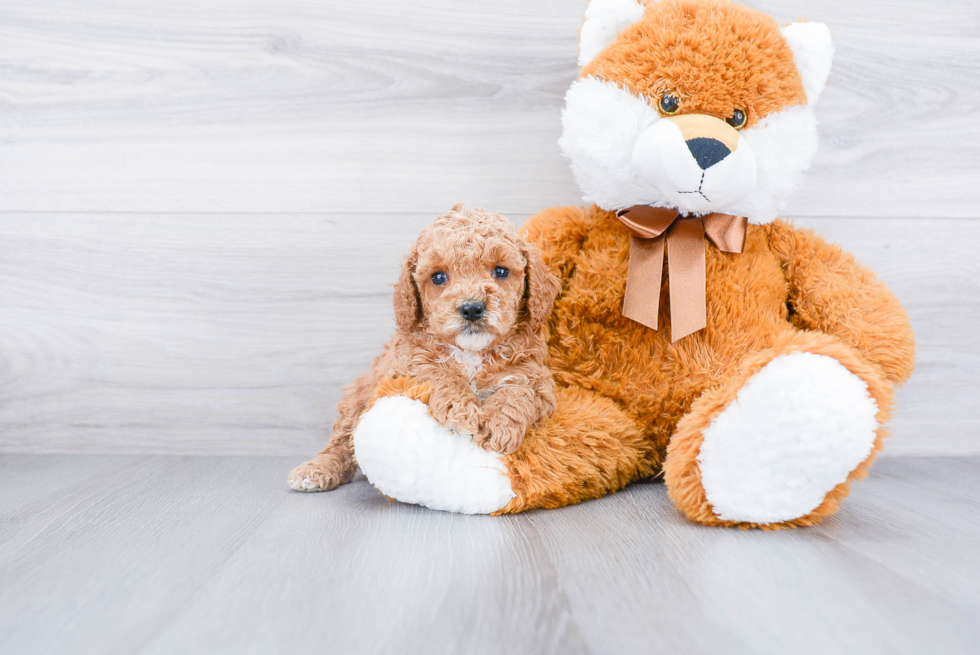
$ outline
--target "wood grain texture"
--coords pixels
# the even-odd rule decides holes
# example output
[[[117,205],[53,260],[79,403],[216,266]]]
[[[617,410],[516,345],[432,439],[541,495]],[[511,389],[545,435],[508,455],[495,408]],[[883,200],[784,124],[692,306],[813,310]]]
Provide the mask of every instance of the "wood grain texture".
[[[635,484],[620,493],[574,507],[498,518],[455,515],[387,501],[364,481],[327,494],[296,494],[282,482],[293,461],[280,458],[71,456],[5,456],[0,456],[0,652],[27,655],[56,652],[140,654],[186,652],[229,653],[645,653],[972,653],[980,639],[980,551],[972,547],[980,536],[980,503],[962,492],[980,485],[977,458],[883,460],[868,480],[857,484],[841,512],[818,528],[774,533],[706,528],[688,523],[671,505],[661,484]]]
[[[403,257],[419,230],[433,218],[422,214],[359,216],[315,215],[122,215],[2,214],[0,222],[0,370],[0,452],[60,452],[309,455],[325,442],[342,386],[364,371],[392,332],[391,288]],[[980,420],[970,409],[980,390],[980,349],[971,331],[980,321],[980,271],[974,244],[980,242],[980,222],[958,219],[933,219],[927,232],[917,220],[801,219],[843,245],[879,272],[908,307],[918,340],[918,369],[900,395],[894,431],[885,454],[980,454]]]
[[[556,144],[562,95],[577,73],[574,62],[584,0],[369,2],[294,0],[248,0],[230,5],[213,0],[155,0],[133,4],[94,0],[83,6],[58,0],[37,0],[0,6],[0,210],[167,212],[434,212],[462,198],[508,213],[529,214],[549,205],[575,202],[580,196]],[[790,211],[793,215],[976,217],[980,130],[975,111],[980,101],[980,6],[973,0],[953,0],[938,5],[913,1],[767,0],[751,3],[785,22],[805,17],[826,22],[835,34],[837,56],[832,78],[818,108],[824,136],[818,160]]]

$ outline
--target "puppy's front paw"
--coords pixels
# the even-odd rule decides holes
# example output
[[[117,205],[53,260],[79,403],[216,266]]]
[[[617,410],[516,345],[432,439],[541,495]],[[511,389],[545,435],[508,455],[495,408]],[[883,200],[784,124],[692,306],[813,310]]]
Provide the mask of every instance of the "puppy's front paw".
[[[474,436],[480,431],[479,412],[479,406],[474,402],[468,402],[461,400],[447,400],[434,394],[430,399],[429,406],[432,416],[441,424],[457,432]]]
[[[483,449],[505,455],[511,454],[519,448],[525,433],[525,427],[503,416],[498,416],[488,420],[478,434],[474,436],[474,442]]]

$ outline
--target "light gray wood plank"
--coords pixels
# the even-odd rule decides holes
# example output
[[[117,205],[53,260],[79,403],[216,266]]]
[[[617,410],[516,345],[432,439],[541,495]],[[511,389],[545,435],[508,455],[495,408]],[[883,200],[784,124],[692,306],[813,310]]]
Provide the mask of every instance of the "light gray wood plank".
[[[884,460],[854,490],[841,512],[820,528],[772,533],[706,528],[690,524],[671,506],[661,483],[637,484],[618,494],[574,507],[507,517],[474,517],[437,512],[388,501],[364,481],[327,494],[295,494],[282,481],[292,462],[284,458],[48,456],[0,455],[0,651],[25,654],[56,652],[143,653],[201,652],[554,653],[971,653],[980,639],[980,572],[973,546],[980,537],[980,505],[963,494],[980,483],[978,458]],[[7,472],[77,475],[78,483],[53,495],[42,484],[28,487]]]
[[[972,528],[980,524],[980,495],[974,479],[980,474],[980,462],[975,458],[911,458],[890,461],[872,471],[874,484],[859,485],[860,491],[848,500],[848,510],[833,517],[818,527],[828,538],[924,588],[931,589],[959,607],[968,609],[980,607],[980,580],[975,573],[980,572],[980,553]],[[920,525],[926,530],[910,529]]]
[[[386,500],[365,481],[341,490],[339,498],[319,498],[290,493],[277,516],[263,526],[166,630],[161,630],[145,649],[146,653],[167,653],[192,645],[211,653],[260,652],[302,652],[409,653],[589,653],[576,624],[570,620],[568,601],[533,527],[518,521],[435,512]],[[290,617],[283,630],[246,630],[257,606],[267,617]],[[247,589],[239,581],[250,579]]]
[[[282,495],[269,494],[254,480],[269,469],[263,460],[197,458],[98,458],[73,459],[74,466],[99,470],[100,475],[52,499],[11,507],[4,501],[1,521],[7,525],[13,516],[19,532],[11,539],[5,535],[0,561],[0,652],[54,652],[67,648],[73,652],[133,652],[162,621],[179,612],[207,578],[227,560],[254,531],[253,525],[283,501]],[[65,468],[67,458],[54,458],[55,466]],[[106,471],[106,461],[116,463],[114,470]],[[44,496],[44,485],[33,487]]]
[[[558,512],[542,512],[534,517],[571,603],[572,612],[594,652],[773,653],[824,653],[833,652],[894,653],[962,652],[971,650],[977,635],[971,619],[976,607],[960,608],[948,599],[941,583],[914,585],[905,580],[904,571],[882,568],[808,529],[775,533],[715,529],[689,524],[672,505],[660,483],[634,484],[624,492]],[[891,522],[892,533],[908,547],[907,532],[923,527]],[[844,506],[853,526],[871,520],[867,512],[856,515]],[[975,528],[979,516],[953,515]],[[976,575],[967,574],[968,584],[976,584]],[[864,485],[856,485],[854,495],[862,495]],[[954,575],[945,565],[943,573]]]
[[[529,214],[552,204],[575,202],[580,196],[556,145],[563,91],[575,77],[576,37],[585,0],[462,2],[451,0],[371,3],[247,0],[230,9],[215,0],[158,0],[131,5],[95,0],[82,7],[57,0],[41,0],[0,7],[0,181],[0,210],[126,211],[249,211],[434,212],[461,198],[507,212]],[[752,3],[783,21],[806,17],[827,22],[835,34],[838,54],[832,78],[818,108],[824,138],[818,160],[790,209],[794,215],[976,216],[980,129],[975,113],[980,91],[975,81],[980,70],[980,7],[972,0],[956,0],[937,6],[915,1],[769,0]]]
[[[285,454],[308,455],[325,441],[341,388],[366,369],[392,331],[390,290],[407,247],[432,216],[415,214],[347,217],[340,215],[111,215],[0,214],[0,393],[0,452],[43,452]],[[908,307],[918,341],[918,368],[911,382],[900,391],[894,432],[885,454],[980,454],[980,421],[970,409],[980,390],[980,352],[971,330],[980,320],[980,266],[973,249],[980,240],[980,222],[934,218],[927,229],[913,219],[807,219],[799,224],[816,227],[878,271]]]

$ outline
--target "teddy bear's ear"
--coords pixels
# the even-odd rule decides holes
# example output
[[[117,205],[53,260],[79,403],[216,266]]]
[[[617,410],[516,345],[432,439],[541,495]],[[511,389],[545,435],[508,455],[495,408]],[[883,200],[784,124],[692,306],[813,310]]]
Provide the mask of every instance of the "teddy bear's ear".
[[[814,105],[823,90],[829,74],[834,53],[834,47],[829,28],[825,24],[817,22],[797,22],[784,27],[782,31],[794,54],[795,64],[801,76],[809,105]]]
[[[615,40],[619,33],[642,18],[644,11],[644,5],[637,0],[591,0],[585,13],[585,20],[580,33],[578,65],[583,67]]]

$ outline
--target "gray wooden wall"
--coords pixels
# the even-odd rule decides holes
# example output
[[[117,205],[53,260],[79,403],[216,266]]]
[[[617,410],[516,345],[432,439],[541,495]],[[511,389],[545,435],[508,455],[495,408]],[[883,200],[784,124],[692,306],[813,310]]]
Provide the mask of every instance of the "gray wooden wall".
[[[546,205],[579,203],[580,195],[556,146],[563,92],[575,76],[576,35],[585,0],[438,0],[353,2],[334,0],[88,0],[0,2],[0,452],[67,452],[309,454],[325,440],[340,386],[364,369],[392,329],[390,290],[401,256],[423,225],[461,199],[508,215],[518,224]],[[818,109],[823,139],[817,163],[787,215],[850,248],[892,285],[909,308],[919,341],[919,369],[902,394],[889,454],[980,454],[978,433],[980,285],[980,5],[975,1],[769,0],[752,3],[786,22],[804,17],[829,23],[839,55]]]

